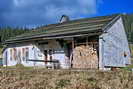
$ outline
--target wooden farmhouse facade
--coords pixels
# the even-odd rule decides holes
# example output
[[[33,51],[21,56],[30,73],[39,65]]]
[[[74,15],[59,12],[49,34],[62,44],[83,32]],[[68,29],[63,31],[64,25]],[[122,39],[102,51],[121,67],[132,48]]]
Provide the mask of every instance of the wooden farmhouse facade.
[[[3,52],[4,66],[13,66],[17,64],[22,64],[25,66],[40,66],[56,68],[61,68],[66,69],[70,68],[91,69],[103,69],[115,67],[125,67],[131,63],[130,60],[130,52],[127,38],[124,25],[123,23],[123,19],[121,15],[112,15],[108,16],[104,16],[89,18],[82,19],[69,21],[64,21],[60,23],[48,25],[43,27],[41,27],[36,30],[29,33],[23,34],[5,41],[4,43],[6,46],[5,50]]]

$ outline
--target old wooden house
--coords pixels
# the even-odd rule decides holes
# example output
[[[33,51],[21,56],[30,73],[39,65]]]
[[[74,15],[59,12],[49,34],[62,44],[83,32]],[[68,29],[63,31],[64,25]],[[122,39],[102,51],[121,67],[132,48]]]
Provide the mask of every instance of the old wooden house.
[[[65,20],[66,16],[62,17],[61,22],[56,24],[52,24],[38,28],[35,30],[29,33],[23,34],[5,41],[4,43],[6,47],[3,53],[4,65],[5,66],[13,66],[17,64],[22,64],[25,66],[39,66],[61,68],[67,69],[68,68],[92,69],[103,69],[115,67],[124,67],[130,64],[130,52],[129,48],[123,20],[123,19],[121,15],[112,15],[108,16],[104,16],[89,18],[82,19],[69,21],[68,18]]]

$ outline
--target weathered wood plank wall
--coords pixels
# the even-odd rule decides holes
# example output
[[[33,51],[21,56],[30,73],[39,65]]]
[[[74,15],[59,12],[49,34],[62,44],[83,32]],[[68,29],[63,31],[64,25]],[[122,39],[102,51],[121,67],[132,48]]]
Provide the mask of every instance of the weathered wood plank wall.
[[[101,56],[102,56],[101,59],[102,57],[101,61],[102,59],[102,64],[103,66],[122,67],[126,66],[126,64],[130,64],[130,52],[127,39],[123,24],[122,19],[123,18],[119,18],[114,24],[113,26],[106,30],[108,31],[106,33],[101,35],[102,39],[102,46],[100,46],[102,50],[101,52],[103,52]]]

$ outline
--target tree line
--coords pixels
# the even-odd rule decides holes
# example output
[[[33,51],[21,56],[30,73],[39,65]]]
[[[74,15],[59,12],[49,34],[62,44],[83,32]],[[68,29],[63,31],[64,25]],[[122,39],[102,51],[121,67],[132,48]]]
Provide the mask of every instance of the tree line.
[[[2,42],[3,42],[8,39],[10,39],[10,37],[14,37],[21,34],[29,32],[30,30],[26,28],[14,28],[8,27],[2,28],[1,26],[0,31],[0,49],[2,46]]]
[[[128,42],[133,43],[133,14],[125,14],[127,15],[123,15],[123,19],[124,23],[127,36],[128,40]]]

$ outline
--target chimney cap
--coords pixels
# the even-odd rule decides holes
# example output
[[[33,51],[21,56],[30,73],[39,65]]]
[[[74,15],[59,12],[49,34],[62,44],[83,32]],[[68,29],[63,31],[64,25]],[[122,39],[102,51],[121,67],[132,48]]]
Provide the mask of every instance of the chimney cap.
[[[62,15],[61,20],[60,18],[60,23],[66,22],[69,21],[69,17],[66,15]]]

